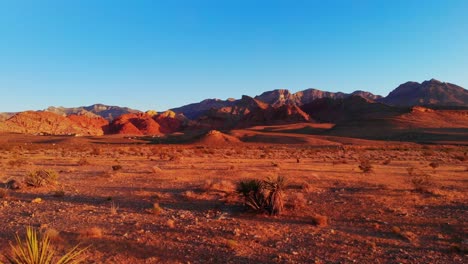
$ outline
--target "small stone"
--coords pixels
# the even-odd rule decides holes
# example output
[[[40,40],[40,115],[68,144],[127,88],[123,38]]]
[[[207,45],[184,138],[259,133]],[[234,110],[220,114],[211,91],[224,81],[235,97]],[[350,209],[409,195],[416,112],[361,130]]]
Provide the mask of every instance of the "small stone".
[[[31,201],[33,203],[41,203],[44,201],[40,198],[36,198]]]

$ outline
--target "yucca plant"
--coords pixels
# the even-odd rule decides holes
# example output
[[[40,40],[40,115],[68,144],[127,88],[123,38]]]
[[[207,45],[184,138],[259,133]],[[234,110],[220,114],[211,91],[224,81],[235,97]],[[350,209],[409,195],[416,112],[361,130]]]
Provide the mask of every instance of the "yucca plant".
[[[265,211],[272,215],[278,215],[283,211],[284,207],[284,190],[287,186],[287,182],[286,178],[282,176],[278,176],[277,178],[268,178],[264,180],[247,180],[241,181],[238,185],[237,190],[240,194],[244,196],[245,204],[249,207],[257,211]]]
[[[6,256],[7,259],[10,264],[50,264],[54,263],[59,264],[75,264],[82,263],[84,259],[83,253],[86,248],[82,249],[78,249],[78,245],[73,248],[67,253],[54,262],[53,262],[56,258],[54,256],[56,252],[55,251],[50,244],[50,239],[46,234],[41,237],[38,237],[37,232],[31,227],[26,227],[26,238],[24,241],[16,234],[16,245],[13,245],[10,241],[11,250],[11,254]]]
[[[283,176],[279,176],[276,178],[272,178],[270,177],[265,180],[264,183],[265,188],[268,192],[267,202],[268,206],[267,211],[272,215],[278,215],[283,211],[284,207],[284,191],[287,185],[287,179]]]
[[[237,191],[244,196],[246,205],[255,210],[262,210],[265,208],[266,198],[265,196],[263,182],[259,180],[254,179],[252,180],[246,180],[242,181],[238,184]]]

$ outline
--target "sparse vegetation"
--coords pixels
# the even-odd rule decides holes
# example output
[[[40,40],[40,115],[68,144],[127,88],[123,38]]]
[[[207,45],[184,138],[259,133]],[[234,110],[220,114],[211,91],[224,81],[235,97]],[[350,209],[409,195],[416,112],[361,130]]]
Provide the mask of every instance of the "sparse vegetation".
[[[89,165],[90,163],[86,158],[82,158],[76,163],[80,166],[82,166]]]
[[[49,237],[46,233],[41,237],[39,237],[36,231],[31,227],[26,227],[26,237],[24,241],[16,234],[16,245],[10,243],[11,247],[11,254],[5,256],[10,264],[49,264],[53,263],[60,264],[77,264],[84,261],[84,249],[80,249],[76,246],[66,253],[66,254],[59,258],[55,257],[56,252],[51,246]]]
[[[52,170],[37,170],[30,172],[25,178],[25,182],[28,186],[35,187],[40,187],[48,185],[53,185],[57,184],[58,177],[58,173],[56,171]]]
[[[420,170],[413,167],[409,167],[411,168],[407,168],[407,170],[409,177],[409,181],[415,191],[422,192],[429,192],[430,188],[434,186],[434,182],[432,177],[428,174]]]
[[[117,171],[122,170],[123,167],[120,165],[113,165],[112,167],[113,171]]]
[[[369,159],[361,158],[360,160],[360,164],[358,166],[360,170],[364,173],[369,173],[373,171],[373,167]]]
[[[322,227],[324,227],[328,225],[328,217],[321,215],[320,215],[317,214],[312,217],[312,223],[317,226]]]
[[[252,209],[258,211],[265,211],[272,215],[278,215],[283,211],[284,207],[284,190],[287,184],[286,178],[282,176],[279,176],[275,178],[268,178],[262,181],[253,179],[239,182],[237,190],[244,198],[246,205]]]
[[[111,201],[110,212],[111,215],[116,215],[118,212],[119,206],[113,201]]]

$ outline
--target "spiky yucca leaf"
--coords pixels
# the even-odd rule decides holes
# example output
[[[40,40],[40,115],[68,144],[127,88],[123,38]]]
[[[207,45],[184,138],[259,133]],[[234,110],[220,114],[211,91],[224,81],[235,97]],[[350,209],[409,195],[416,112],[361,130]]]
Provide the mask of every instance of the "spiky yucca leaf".
[[[266,201],[265,202],[265,197],[263,189],[263,182],[259,180],[253,179],[255,180],[249,180],[241,181],[237,187],[237,191],[244,196],[245,200],[245,204],[255,210],[260,210],[265,207],[264,206]]]
[[[281,213],[284,207],[284,196],[283,192],[287,185],[287,179],[283,176],[279,176],[275,178],[268,178],[262,181],[258,180],[251,180],[241,181],[238,186],[237,191],[244,196],[245,204],[251,208],[257,211],[266,211],[272,215],[276,215]]]
[[[31,227],[26,227],[26,238],[23,242],[19,235],[16,235],[16,245],[10,244],[12,250],[11,255],[5,256],[10,264],[51,264],[55,254],[55,250],[51,247],[49,238],[46,234],[39,239],[36,231]],[[84,259],[82,252],[87,248],[79,250],[77,245],[75,247],[57,261],[56,264],[77,264],[82,262]]]
[[[284,207],[284,190],[287,186],[287,181],[286,177],[282,176],[278,176],[275,178],[270,177],[265,180],[265,187],[269,192],[267,199],[268,204],[267,208],[268,212],[272,215],[278,215],[283,211]]]

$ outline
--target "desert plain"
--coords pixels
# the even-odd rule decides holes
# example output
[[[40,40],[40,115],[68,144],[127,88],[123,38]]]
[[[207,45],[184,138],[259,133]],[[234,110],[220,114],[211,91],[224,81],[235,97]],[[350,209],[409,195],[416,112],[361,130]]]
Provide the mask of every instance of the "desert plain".
[[[0,136],[0,179],[3,183],[0,200],[0,260],[5,261],[16,234],[23,236],[28,225],[47,235],[58,253],[64,253],[76,245],[84,249],[85,263],[467,263],[467,214],[468,146],[461,144],[424,144],[291,134],[258,133],[253,129],[230,132],[232,136],[215,131],[194,142],[183,144],[155,144],[155,140],[117,135],[97,137],[41,136],[5,133]],[[236,189],[241,180],[262,179],[284,177],[288,180],[284,192],[284,209],[278,216],[251,210]],[[39,187],[28,186],[24,181],[30,173],[41,170],[54,171],[58,181]],[[244,142],[231,140],[240,133],[251,133],[255,139],[264,138],[263,142]]]

